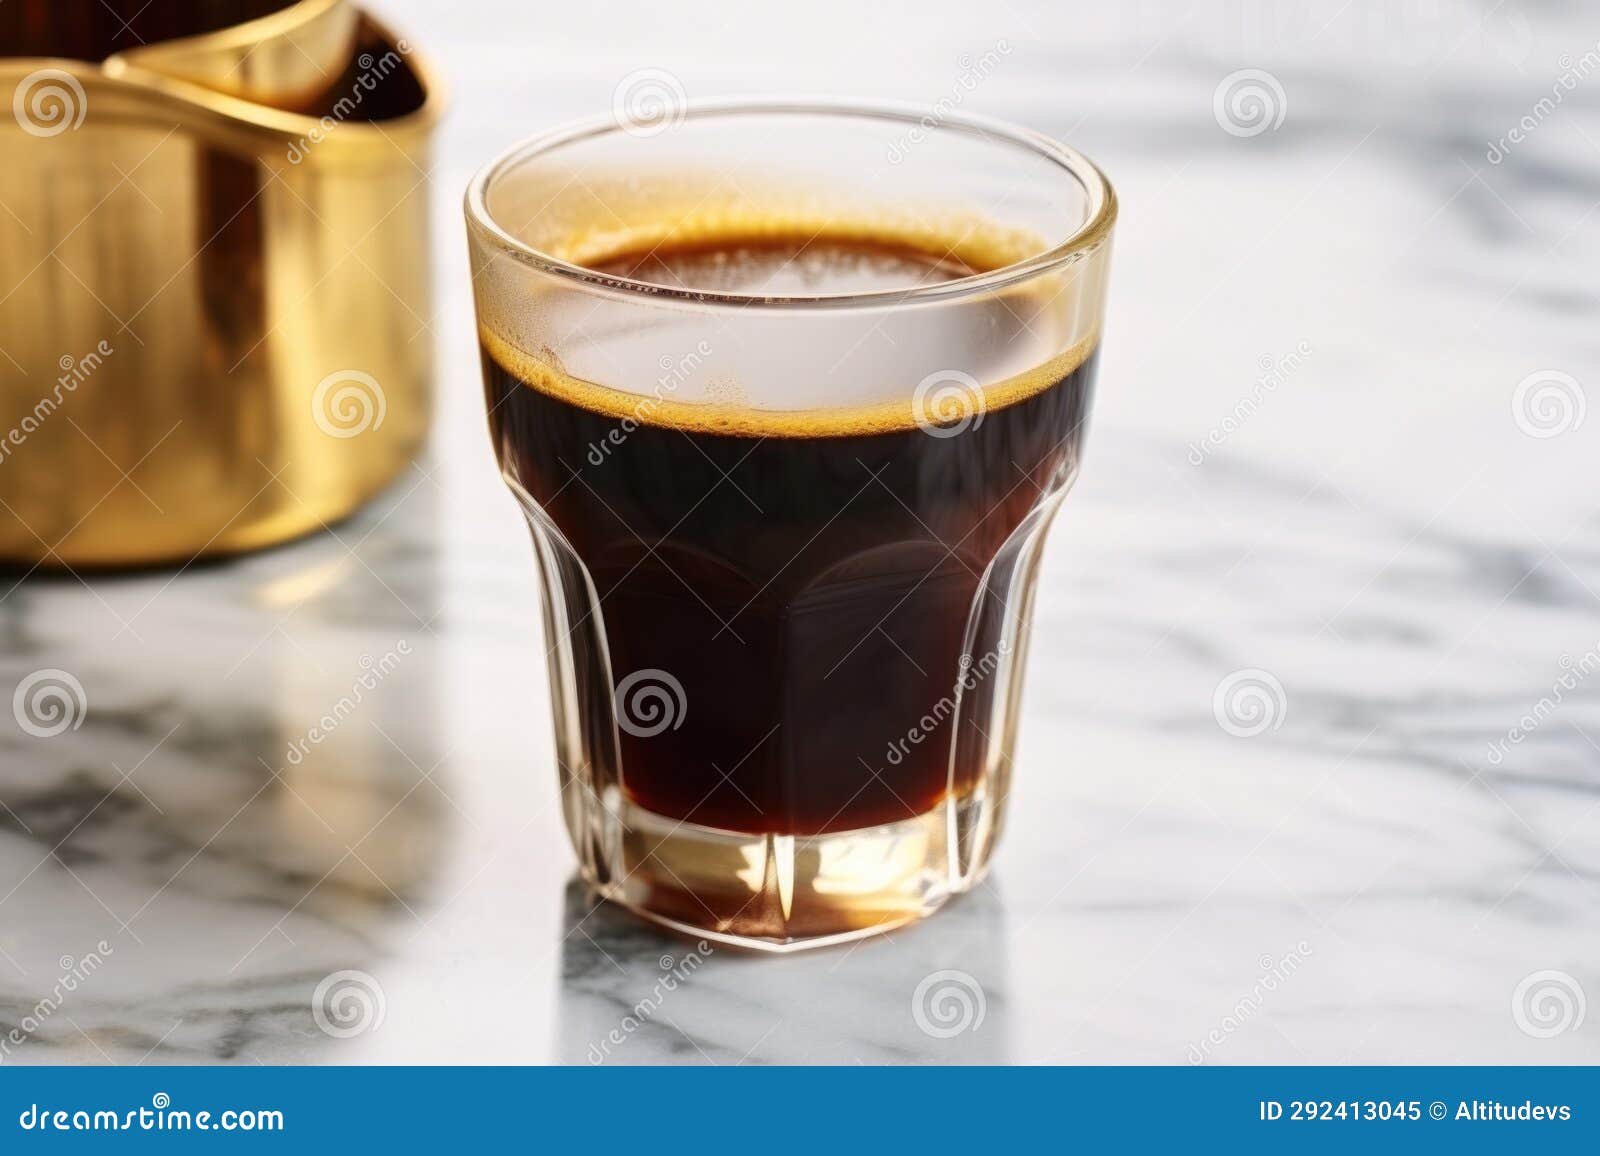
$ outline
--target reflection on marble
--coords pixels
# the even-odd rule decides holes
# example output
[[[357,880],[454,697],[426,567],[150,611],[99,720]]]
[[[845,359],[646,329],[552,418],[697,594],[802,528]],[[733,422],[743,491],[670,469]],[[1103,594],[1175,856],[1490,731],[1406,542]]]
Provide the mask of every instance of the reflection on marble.
[[[328,534],[238,562],[121,577],[0,578],[0,692],[45,667],[71,672],[86,692],[82,726],[45,739],[0,724],[0,1035],[32,1023],[0,1062],[576,1062],[635,1062],[1600,1062],[1600,1015],[1561,1012],[1600,999],[1600,518],[1593,507],[1600,420],[1533,437],[1512,405],[1520,382],[1544,370],[1566,374],[1599,406],[1600,354],[1591,326],[1600,251],[1600,80],[1587,79],[1499,164],[1484,154],[1598,38],[1576,9],[1484,4],[1184,4],[876,7],[821,0],[796,18],[722,4],[693,28],[642,4],[595,37],[590,11],[389,0],[382,7],[454,74],[457,108],[436,161],[442,400],[432,456],[374,507]],[[927,922],[854,947],[772,960],[708,951],[673,991],[657,987],[698,949],[586,900],[559,819],[532,553],[486,448],[456,195],[477,163],[528,131],[608,106],[618,77],[639,66],[671,67],[693,96],[740,89],[853,91],[934,102],[958,89],[966,106],[1067,136],[1107,168],[1123,199],[1100,389],[1082,480],[1063,506],[1043,564],[1011,817],[987,885]],[[1212,114],[1218,81],[1241,68],[1269,69],[1288,95],[1282,127],[1248,139],[1222,132]],[[1265,672],[1283,690],[1266,725],[1214,713],[1216,691],[1239,671]],[[321,742],[294,746],[402,641],[408,649]],[[960,89],[958,62],[1002,38],[1014,48],[979,88]],[[838,37],[868,19],[918,48],[887,62],[879,37]],[[319,985],[356,971],[356,998],[314,1011]],[[40,1004],[93,955],[103,958],[43,1015]],[[1264,365],[1304,348],[1271,389],[1258,388]],[[955,1018],[918,1024],[919,988]]]
[[[240,563],[79,583],[73,576],[30,576],[3,604],[25,643],[7,649],[0,676],[8,688],[43,666],[61,670],[82,686],[81,706],[62,700],[75,725],[57,734],[26,733],[21,718],[64,726],[63,716],[25,713],[0,738],[0,867],[5,1006],[0,1028],[24,1030],[17,1058],[157,1057],[173,1061],[248,1058],[264,1037],[278,1042],[314,1031],[303,987],[337,968],[370,966],[396,913],[427,906],[439,858],[457,834],[436,739],[439,670],[431,628],[439,612],[428,537],[435,504],[419,491],[398,507],[381,505],[323,536]],[[88,958],[95,968],[62,1000],[55,986]],[[48,997],[61,1003],[40,1013],[36,1000]]]
[[[554,1058],[565,1063],[757,1063],[874,1064],[920,1062],[963,1064],[1004,1062],[1011,1054],[1005,912],[998,887],[988,886],[951,904],[937,919],[887,934],[865,946],[769,958],[687,939],[668,939],[632,916],[600,902],[576,879],[567,886],[563,916],[562,982]]]

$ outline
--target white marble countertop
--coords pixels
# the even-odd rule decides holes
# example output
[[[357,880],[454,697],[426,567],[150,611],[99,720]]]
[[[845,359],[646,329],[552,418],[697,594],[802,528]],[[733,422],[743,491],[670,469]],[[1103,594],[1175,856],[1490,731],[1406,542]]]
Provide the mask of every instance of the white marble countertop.
[[[1600,420],[1576,407],[1600,389],[1600,22],[1573,5],[1318,3],[1301,17],[1256,4],[806,4],[781,14],[733,4],[483,5],[387,0],[380,7],[444,68],[455,100],[435,157],[439,417],[431,454],[377,504],[334,532],[234,563],[95,580],[36,576],[0,587],[0,685],[60,667],[86,689],[81,727],[47,739],[0,725],[0,1029],[31,1025],[0,1062],[549,1062],[758,1062],[1597,1062],[1600,1048],[1600,951]],[[1044,568],[1012,817],[989,884],[928,922],[855,947],[776,959],[698,953],[586,897],[559,821],[532,557],[520,518],[492,468],[482,417],[458,198],[472,169],[515,138],[608,107],[619,77],[644,65],[672,70],[691,96],[787,89],[944,100],[1066,137],[1103,164],[1122,196],[1111,309],[1085,474],[1056,524]],[[1283,122],[1252,136],[1226,132],[1213,111],[1218,84],[1240,69],[1265,69],[1282,89]],[[1282,687],[1272,725],[1250,737],[1219,726],[1212,700],[1229,676],[1253,669]],[[293,766],[285,752],[380,657],[410,649],[349,719]],[[930,974],[960,971],[984,1014],[952,1035],[913,1007]],[[371,997],[348,1024],[312,1011],[343,970]],[[626,1018],[665,972],[693,971],[645,1017]],[[961,71],[1004,39],[1003,64],[969,90]],[[92,970],[43,1017],[38,1002],[90,959]],[[1486,154],[1527,116],[1533,124],[1496,164]]]

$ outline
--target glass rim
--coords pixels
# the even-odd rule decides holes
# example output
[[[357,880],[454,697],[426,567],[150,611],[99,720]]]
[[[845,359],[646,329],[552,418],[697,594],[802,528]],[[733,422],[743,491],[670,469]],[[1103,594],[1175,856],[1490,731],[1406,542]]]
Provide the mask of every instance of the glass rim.
[[[804,115],[896,121],[919,126],[933,118],[935,129],[955,131],[1019,148],[1053,163],[1081,186],[1088,200],[1084,221],[1063,240],[1017,262],[930,285],[840,293],[773,295],[677,288],[604,273],[551,255],[513,235],[499,224],[486,204],[491,187],[514,166],[563,146],[627,130],[613,114],[571,122],[515,143],[478,170],[467,187],[464,205],[468,226],[504,255],[551,276],[580,283],[584,288],[630,297],[706,306],[845,309],[947,301],[992,292],[1067,265],[1102,243],[1109,235],[1118,213],[1114,189],[1096,165],[1076,150],[1045,135],[1000,120],[976,115],[941,113],[929,106],[895,102],[871,102],[817,98],[727,98],[687,102],[683,120],[752,115]]]

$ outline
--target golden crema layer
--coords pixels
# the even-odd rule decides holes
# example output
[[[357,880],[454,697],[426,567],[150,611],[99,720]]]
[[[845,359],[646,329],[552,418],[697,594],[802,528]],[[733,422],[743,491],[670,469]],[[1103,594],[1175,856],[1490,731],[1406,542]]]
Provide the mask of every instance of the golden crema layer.
[[[691,401],[618,389],[571,375],[547,356],[529,352],[482,320],[478,329],[484,350],[507,373],[542,393],[618,420],[701,433],[756,437],[805,438],[883,434],[968,418],[974,411],[1004,408],[1050,388],[1078,368],[1094,350],[1099,333],[1091,333],[1043,363],[997,382],[983,384],[973,397],[916,396],[918,381],[905,382],[900,399],[863,405],[789,410],[757,407],[730,400]],[[970,222],[955,236],[929,228],[796,217],[792,214],[741,217],[721,212],[685,216],[670,222],[605,231],[589,230],[552,249],[552,254],[607,274],[627,276],[637,266],[704,260],[707,253],[796,252],[818,246],[925,266],[932,284],[1001,267],[1039,249],[1024,244],[1011,231],[989,230]],[[1005,296],[1045,298],[1060,287],[1052,283],[1035,292],[1012,288]],[[1025,316],[1035,310],[1014,307],[1012,313]],[[707,288],[691,284],[673,289]]]

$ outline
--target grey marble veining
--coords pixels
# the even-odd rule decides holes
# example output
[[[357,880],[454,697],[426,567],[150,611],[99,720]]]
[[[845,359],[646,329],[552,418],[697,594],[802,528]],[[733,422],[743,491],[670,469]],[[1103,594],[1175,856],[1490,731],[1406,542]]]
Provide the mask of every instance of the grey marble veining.
[[[456,104],[434,163],[441,399],[432,451],[380,501],[331,533],[236,562],[120,577],[0,579],[0,691],[50,667],[70,672],[85,692],[80,726],[43,738],[0,724],[0,1039],[0,1062],[332,1062],[1592,1062],[1600,1059],[1600,977],[1600,419],[1530,437],[1513,400],[1529,375],[1559,370],[1600,406],[1600,347],[1589,319],[1600,302],[1600,70],[1582,77],[1498,164],[1485,154],[1600,42],[1600,25],[1578,5],[1315,3],[1293,18],[1225,0],[1193,5],[833,5],[793,12],[621,5],[598,33],[591,12],[393,0],[381,7],[451,74]],[[853,947],[769,961],[663,936],[584,893],[560,825],[531,548],[484,438],[457,195],[480,161],[538,127],[607,108],[619,77],[641,66],[671,69],[691,95],[807,89],[936,101],[959,89],[964,106],[1064,135],[1104,165],[1123,199],[1098,400],[1083,478],[1065,503],[1044,562],[1012,815],[989,882],[930,921]],[[1222,131],[1212,105],[1220,81],[1241,68],[1270,71],[1288,100],[1281,126],[1248,138]],[[1239,672],[1265,672],[1282,690],[1259,734],[1219,724],[1218,689]],[[960,62],[1005,40],[1013,48],[981,86],[960,89]],[[386,672],[321,740],[307,736],[377,665]],[[1263,369],[1302,349],[1271,390],[1257,388]]]

